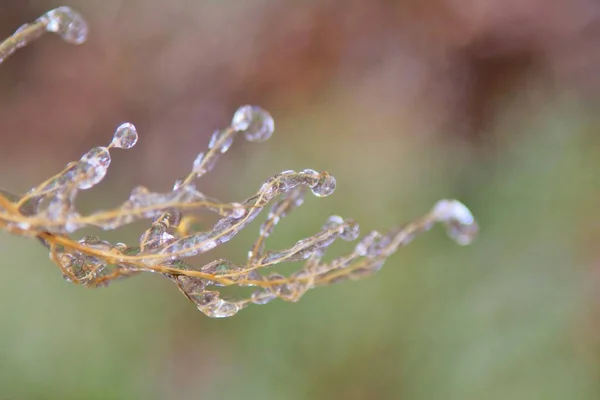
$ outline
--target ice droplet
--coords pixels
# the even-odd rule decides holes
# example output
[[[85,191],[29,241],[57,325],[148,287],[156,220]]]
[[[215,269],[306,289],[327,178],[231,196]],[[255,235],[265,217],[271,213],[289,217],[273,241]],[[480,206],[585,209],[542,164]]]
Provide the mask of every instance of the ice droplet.
[[[40,17],[46,21],[46,31],[57,33],[65,41],[72,44],[81,44],[86,41],[88,34],[88,24],[80,14],[69,7],[62,6],[47,12],[44,16]]]
[[[201,296],[196,296],[194,299],[198,309],[206,315],[213,318],[226,318],[234,315],[239,311],[241,307],[234,303],[221,299],[218,292],[214,291],[207,291],[209,290],[203,292]]]
[[[225,153],[231,146],[233,142],[233,136],[226,130],[216,130],[213,134],[209,143],[209,149],[211,149],[218,145],[218,149],[221,153]]]
[[[106,168],[110,165],[111,161],[111,157],[109,151],[107,147],[94,147],[82,156],[80,160],[94,166],[98,166]]]
[[[308,186],[312,188],[313,187],[318,184],[320,177],[320,173],[312,169],[306,169],[300,172],[305,175],[308,180],[307,182]]]
[[[126,122],[118,126],[114,133],[112,141],[110,145],[112,147],[123,149],[130,149],[137,143],[138,139],[138,134],[136,129],[134,125],[130,123]]]
[[[470,210],[462,203],[456,200],[440,200],[434,207],[432,212],[436,220],[446,225],[448,235],[460,245],[468,245],[474,240],[478,232],[478,226]]]
[[[232,203],[232,208],[229,217],[236,219],[242,218],[246,213],[246,209],[245,208],[242,204],[238,203]]]
[[[88,189],[99,183],[106,175],[107,171],[107,167],[100,165],[95,165],[89,162],[85,162],[85,161],[78,165],[76,178],[77,180],[77,187],[80,189]]]
[[[324,229],[335,229],[337,228],[344,223],[344,219],[341,216],[337,215],[333,215],[328,218],[328,219],[324,225]]]
[[[359,237],[360,233],[360,229],[359,224],[354,221],[350,220],[346,221],[347,224],[340,235],[340,238],[345,241],[353,241],[357,239]]]
[[[89,189],[101,181],[105,176],[111,161],[111,157],[108,148],[104,147],[94,147],[82,156],[76,168],[76,173],[77,185],[79,189]]]
[[[272,135],[274,131],[274,121],[272,117],[268,112],[257,106],[246,105],[239,108],[234,114],[231,125],[233,129],[240,132],[244,132],[247,141],[260,142],[268,140]]]
[[[198,177],[204,175],[204,174],[213,170],[215,166],[218,159],[218,154],[212,153],[208,153],[206,154],[202,152],[198,154],[193,163],[193,171]]]
[[[318,183],[314,187],[310,188],[314,195],[320,197],[324,197],[328,196],[334,192],[336,185],[336,181],[334,177],[327,172],[321,172]]]
[[[254,292],[251,294],[251,301],[255,304],[261,305],[269,303],[271,301],[276,298],[276,295],[268,291],[263,290],[259,290]]]

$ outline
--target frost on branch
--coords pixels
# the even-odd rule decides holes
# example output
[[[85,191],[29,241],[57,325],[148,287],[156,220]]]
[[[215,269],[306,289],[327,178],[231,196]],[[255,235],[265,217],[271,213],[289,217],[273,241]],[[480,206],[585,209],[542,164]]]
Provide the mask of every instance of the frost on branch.
[[[104,178],[110,165],[112,149],[131,149],[138,142],[138,132],[132,123],[124,123],[117,127],[110,142],[105,146],[94,147],[77,160],[67,164],[63,170],[21,196],[4,191],[0,191],[0,227],[13,234],[37,238],[50,252],[50,257],[59,267],[66,280],[91,287],[102,286],[114,280],[146,272],[158,273],[174,282],[182,293],[209,317],[230,317],[249,304],[265,304],[276,298],[296,302],[309,289],[342,281],[359,279],[377,272],[398,248],[407,244],[418,234],[428,230],[436,223],[442,223],[450,236],[461,245],[469,244],[477,234],[477,225],[467,207],[455,200],[441,200],[425,215],[386,233],[371,232],[361,238],[357,222],[332,215],[316,233],[285,249],[266,250],[266,241],[282,218],[301,206],[307,193],[322,197],[332,194],[336,186],[336,179],[327,172],[308,169],[301,171],[284,171],[266,180],[256,193],[239,202],[222,202],[205,195],[196,186],[197,180],[213,169],[218,158],[230,148],[238,133],[248,141],[261,142],[270,138],[274,131],[274,122],[270,114],[257,106],[243,106],[236,111],[229,126],[214,132],[205,152],[201,152],[190,164],[191,173],[175,182],[172,191],[157,194],[142,186],[135,187],[126,201],[116,208],[82,215],[75,209],[75,200],[81,190],[91,189]],[[24,25],[0,45],[0,62],[24,45],[48,32],[54,32],[70,43],[79,44],[86,40],[88,29],[82,17],[68,7],[61,7],[47,13],[32,23]],[[191,265],[189,258],[207,253],[232,239],[265,209],[269,211],[244,264],[238,265],[226,259],[218,259],[203,265]],[[96,237],[71,238],[77,231],[87,227],[114,230],[138,220],[149,220],[149,227],[135,244],[111,243]],[[325,250],[338,239],[357,242],[353,251],[328,262],[322,261]],[[194,223],[197,213],[202,210],[216,213],[219,219],[209,231],[196,230]],[[233,298],[223,297],[219,288],[231,285],[251,288],[250,295]],[[304,261],[304,266],[287,277],[274,271],[277,264]]]

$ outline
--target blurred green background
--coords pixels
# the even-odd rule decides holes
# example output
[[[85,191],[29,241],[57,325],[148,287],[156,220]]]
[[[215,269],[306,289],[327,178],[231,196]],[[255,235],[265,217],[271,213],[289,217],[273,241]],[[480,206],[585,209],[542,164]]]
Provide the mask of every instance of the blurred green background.
[[[0,67],[0,160],[2,188],[22,193],[91,147],[108,143],[116,126],[125,120],[136,124],[141,142],[127,153],[115,152],[107,180],[83,197],[81,209],[107,208],[125,199],[132,185],[143,184],[154,190],[168,190],[176,178],[187,173],[196,154],[204,149],[213,130],[226,125],[239,104],[260,104],[276,118],[275,136],[262,146],[239,141],[200,185],[205,193],[233,201],[250,196],[270,175],[288,169],[328,170],[337,177],[338,190],[326,199],[311,198],[284,222],[268,244],[279,249],[319,229],[328,215],[337,214],[359,220],[363,232],[387,229],[426,212],[439,198],[458,198],[470,207],[480,222],[481,236],[471,247],[457,247],[438,227],[398,252],[380,273],[368,279],[310,291],[299,303],[273,302],[264,306],[252,306],[231,319],[212,320],[200,313],[168,281],[157,276],[141,276],[93,291],[64,282],[43,248],[33,241],[0,234],[0,398],[18,399],[600,399],[600,259],[596,247],[600,234],[600,145],[599,130],[600,7],[585,0],[466,1],[433,0],[267,1],[79,1],[66,3],[82,12],[90,23],[90,40],[81,47],[71,47],[50,36],[18,52]],[[4,38],[21,25],[63,2],[0,0],[0,32]],[[258,229],[256,224],[217,254],[241,262]],[[106,237],[135,243],[143,224]]]

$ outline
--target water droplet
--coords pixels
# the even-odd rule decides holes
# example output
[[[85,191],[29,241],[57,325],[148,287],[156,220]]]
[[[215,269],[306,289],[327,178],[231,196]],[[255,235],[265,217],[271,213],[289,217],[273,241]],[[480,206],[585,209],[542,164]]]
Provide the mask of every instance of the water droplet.
[[[272,135],[274,131],[274,121],[272,117],[268,112],[257,106],[246,105],[241,107],[235,112],[231,125],[233,129],[240,132],[244,132],[247,141],[260,142],[268,140]]]
[[[130,123],[124,123],[117,127],[110,145],[112,147],[123,149],[130,149],[137,143],[138,139],[138,134],[136,129],[134,125]]]
[[[225,153],[231,146],[233,142],[233,136],[230,131],[226,130],[216,130],[213,134],[209,143],[209,149],[211,149],[218,145],[218,149],[221,153]]]
[[[270,292],[262,290],[258,290],[260,291],[256,291],[251,294],[251,301],[255,304],[261,305],[269,303],[271,301],[276,298],[276,295]]]
[[[246,209],[245,208],[242,204],[238,203],[233,203],[231,204],[232,208],[229,217],[236,219],[242,218],[246,213]]]
[[[22,25],[14,32],[14,35],[16,35],[20,33],[30,26],[31,25],[27,23]]]
[[[369,258],[377,257],[378,248],[377,250],[377,243],[381,240],[382,236],[378,231],[372,231],[366,236],[362,238],[356,246],[354,250],[357,255],[361,256],[365,256]]]
[[[144,186],[137,186],[132,189],[129,197],[129,201],[131,202],[133,206],[140,206],[144,203],[146,198],[149,196],[150,192],[148,188]]]
[[[202,163],[204,159],[205,155],[202,151],[201,153],[198,154],[193,163],[193,170],[195,173],[199,173],[199,171],[201,168]]]
[[[76,169],[77,174],[75,178],[79,189],[89,189],[97,184],[105,177],[108,170],[106,166],[99,164],[93,165],[94,159],[91,159],[92,162],[88,161],[84,161],[79,164]]]
[[[153,226],[141,235],[140,239],[140,243],[144,248],[146,250],[155,249],[169,244],[175,241],[175,237],[166,231],[166,227],[163,225],[158,224],[158,225]]]
[[[324,197],[328,196],[334,192],[336,185],[336,181],[334,177],[327,172],[321,172],[318,183],[314,187],[310,188],[314,195],[320,197]]]
[[[181,275],[177,277],[177,279],[181,286],[182,290],[191,296],[200,295],[205,289],[207,285],[206,280],[196,277],[190,277]]]
[[[478,233],[478,226],[470,210],[462,203],[456,200],[440,200],[434,207],[432,212],[436,220],[445,224],[449,236],[461,245],[468,245],[474,240]]]
[[[306,169],[300,172],[305,175],[305,177],[307,180],[307,185],[312,188],[313,187],[318,184],[320,177],[320,173],[312,169]]]
[[[176,180],[173,186],[173,191],[176,191],[181,188],[181,186],[184,182],[186,180],[182,179],[177,179],[179,180]]]
[[[64,6],[52,10],[46,13],[42,18],[46,23],[46,31],[57,33],[65,41],[72,44],[81,44],[86,41],[88,34],[88,27],[87,23],[80,14],[69,7]]]
[[[118,242],[113,247],[113,248],[122,253],[123,253],[128,249],[128,245],[124,243]]]
[[[201,296],[196,296],[194,299],[198,309],[206,315],[213,318],[223,318],[235,315],[241,308],[240,306],[234,303],[221,299],[218,292],[214,291],[204,291]]]
[[[217,242],[214,240],[203,240],[193,247],[196,249],[201,253],[207,252],[217,247]]]
[[[276,273],[268,275],[267,280],[273,282],[274,282],[270,288],[271,292],[276,295],[290,301],[294,294],[294,286],[286,281],[286,279],[283,275]],[[280,283],[274,283],[276,282],[282,282]]]
[[[80,160],[94,166],[100,166],[98,167],[108,168],[111,162],[111,157],[109,151],[107,147],[94,147],[89,151],[82,156]]]
[[[199,177],[212,170],[216,164],[217,158],[218,160],[217,154],[208,155],[208,156],[204,153],[199,153],[194,161],[193,166],[193,172]]]
[[[348,220],[340,236],[341,239],[347,241],[353,241],[357,239],[359,237],[360,233],[360,229],[359,224],[354,221],[350,220]]]
[[[433,213],[438,221],[448,221],[453,219],[462,224],[466,225],[470,224],[474,222],[474,218],[470,210],[462,203],[456,200],[441,200],[436,203],[433,210]]]
[[[168,244],[174,241],[175,239],[175,237],[169,233],[168,232],[164,232],[161,236],[160,239],[161,245]]]
[[[325,225],[325,227],[326,229],[331,228],[335,228],[340,225],[344,223],[344,221],[342,217],[338,215],[333,215],[329,217]]]
[[[224,300],[220,299],[211,307],[209,311],[205,309],[204,310],[207,316],[214,318],[225,318],[230,317],[236,314],[241,308],[236,304],[228,302]],[[202,309],[201,306],[198,306],[199,310],[203,312],[203,307]]]

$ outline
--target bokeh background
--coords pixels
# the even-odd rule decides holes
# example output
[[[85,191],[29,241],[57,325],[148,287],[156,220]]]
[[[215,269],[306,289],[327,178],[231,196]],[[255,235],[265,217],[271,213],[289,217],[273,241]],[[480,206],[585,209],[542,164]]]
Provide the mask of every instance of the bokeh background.
[[[213,321],[200,313],[167,281],[157,276],[138,277],[93,291],[65,283],[44,248],[29,240],[0,235],[0,397],[10,399],[600,399],[600,226],[600,116],[600,3],[590,0],[487,0],[207,1],[82,0],[69,2],[4,0],[0,2],[0,36],[6,37],[22,24],[59,5],[73,6],[88,18],[91,33],[87,44],[74,48],[51,36],[21,50],[0,66],[0,172],[2,187],[18,193],[27,190],[93,146],[107,144],[119,122],[132,121],[140,132],[140,143],[129,152],[115,152],[107,180],[84,196],[81,208],[110,207],[125,199],[132,185],[143,184],[154,190],[168,190],[176,178],[187,173],[196,154],[204,149],[213,130],[227,125],[234,110],[241,104],[257,104],[269,110],[276,120],[276,135],[262,146],[238,141],[201,186],[206,193],[233,201],[250,196],[270,175],[288,169],[328,170],[337,177],[338,191],[326,199],[311,198],[281,225],[268,244],[277,249],[317,230],[331,213],[357,219],[364,232],[392,227],[424,212],[440,198],[457,198],[469,205],[481,223],[481,237],[470,247],[455,246],[438,227],[396,254],[379,274],[365,280],[310,291],[298,304],[276,302],[248,308],[233,318]],[[257,225],[218,253],[242,262]],[[110,236],[135,243],[143,225]]]

